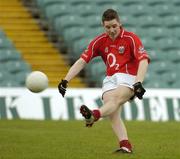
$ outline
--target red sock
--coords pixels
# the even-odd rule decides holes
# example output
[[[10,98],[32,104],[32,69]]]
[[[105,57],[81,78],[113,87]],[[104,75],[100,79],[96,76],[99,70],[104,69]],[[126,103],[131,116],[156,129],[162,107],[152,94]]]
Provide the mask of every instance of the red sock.
[[[122,140],[119,142],[120,146],[121,147],[125,147],[129,149],[130,150],[132,150],[132,146],[130,142],[127,140]]]
[[[96,109],[92,111],[93,113],[94,118],[95,116],[95,121],[99,120],[99,119],[101,116],[100,111],[97,109]]]

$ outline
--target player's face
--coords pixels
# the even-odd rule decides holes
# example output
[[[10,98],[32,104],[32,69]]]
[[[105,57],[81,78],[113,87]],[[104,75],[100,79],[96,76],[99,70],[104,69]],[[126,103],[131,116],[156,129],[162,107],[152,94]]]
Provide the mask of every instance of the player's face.
[[[119,34],[120,32],[120,23],[115,19],[114,19],[110,21],[104,21],[103,25],[107,34],[108,34],[110,38],[114,40]]]

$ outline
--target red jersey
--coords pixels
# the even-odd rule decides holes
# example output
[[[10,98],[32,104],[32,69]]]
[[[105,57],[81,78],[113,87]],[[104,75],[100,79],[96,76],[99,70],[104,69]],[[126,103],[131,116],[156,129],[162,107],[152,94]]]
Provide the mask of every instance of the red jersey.
[[[129,32],[121,28],[121,31],[117,38],[113,41],[106,33],[104,33],[98,36],[91,41],[87,49],[82,53],[81,58],[83,58],[87,63],[92,59],[97,56],[101,56],[103,60],[106,65],[106,74],[107,76],[111,76],[116,73],[124,73],[134,75],[138,74],[137,73],[139,62],[143,59],[148,59],[148,63],[150,61],[147,53],[141,41],[138,36],[131,32]]]

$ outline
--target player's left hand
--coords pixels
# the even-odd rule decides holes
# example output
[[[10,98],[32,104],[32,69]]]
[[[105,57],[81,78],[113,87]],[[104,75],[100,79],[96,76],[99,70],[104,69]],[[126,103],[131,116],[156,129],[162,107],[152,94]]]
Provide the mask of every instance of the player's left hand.
[[[143,99],[143,96],[146,91],[143,87],[141,82],[138,82],[133,85],[134,89],[134,95],[140,99]]]

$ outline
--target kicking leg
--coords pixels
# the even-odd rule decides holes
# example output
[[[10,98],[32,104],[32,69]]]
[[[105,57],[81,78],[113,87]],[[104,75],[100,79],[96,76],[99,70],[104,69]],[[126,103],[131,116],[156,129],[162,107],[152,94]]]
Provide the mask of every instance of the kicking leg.
[[[80,112],[85,119],[86,121],[86,126],[93,126],[91,125],[101,117],[105,117],[108,116],[113,113],[123,104],[130,99],[130,98],[133,94],[133,92],[130,88],[123,86],[119,86],[119,87],[113,90],[105,92],[103,96],[104,102],[103,106],[99,109],[93,110],[91,111],[87,106],[83,105],[81,106],[80,111]]]
[[[118,88],[104,93],[103,97],[104,103],[104,105],[99,109],[101,116],[101,117],[105,117],[110,115],[119,109],[119,107],[120,107],[130,99],[134,93],[133,94],[133,90],[127,87],[123,86],[119,86]]]

